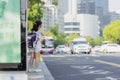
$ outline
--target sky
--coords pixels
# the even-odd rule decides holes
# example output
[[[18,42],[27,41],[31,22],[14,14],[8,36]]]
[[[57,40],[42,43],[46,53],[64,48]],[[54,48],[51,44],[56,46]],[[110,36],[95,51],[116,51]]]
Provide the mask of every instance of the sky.
[[[119,9],[120,11],[120,0],[109,0],[109,10],[112,11],[117,11]]]

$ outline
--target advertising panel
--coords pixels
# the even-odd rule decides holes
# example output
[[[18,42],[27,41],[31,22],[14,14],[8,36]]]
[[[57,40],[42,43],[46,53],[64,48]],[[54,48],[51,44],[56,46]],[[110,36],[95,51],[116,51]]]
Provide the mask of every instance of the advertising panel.
[[[0,63],[20,63],[21,61],[21,29],[20,14],[20,0],[0,0]]]

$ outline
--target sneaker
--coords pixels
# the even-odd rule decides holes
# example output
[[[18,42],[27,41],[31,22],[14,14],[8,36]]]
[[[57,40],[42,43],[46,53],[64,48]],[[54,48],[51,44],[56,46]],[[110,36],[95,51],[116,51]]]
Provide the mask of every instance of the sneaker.
[[[40,70],[42,69],[36,69],[33,71],[38,72],[42,71]]]
[[[33,72],[33,69],[29,69],[28,72]]]

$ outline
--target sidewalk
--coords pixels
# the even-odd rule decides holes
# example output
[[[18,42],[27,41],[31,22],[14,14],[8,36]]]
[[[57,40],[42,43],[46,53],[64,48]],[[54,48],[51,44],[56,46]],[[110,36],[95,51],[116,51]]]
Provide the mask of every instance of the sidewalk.
[[[29,67],[28,69],[28,63],[30,58],[30,54],[28,54],[27,59],[27,68],[28,80],[54,80],[53,76],[52,76],[47,67],[42,58],[41,59],[39,67],[39,69],[42,71],[38,72],[34,72],[36,71],[30,72],[28,72]]]
[[[41,66],[42,68],[41,64],[42,66],[42,61],[41,61],[39,66],[40,72],[34,72],[36,71],[28,72],[29,66],[30,53],[28,53],[27,58],[27,68],[28,80],[45,80],[45,79]]]
[[[35,71],[31,72],[27,72],[28,76],[28,80],[45,80],[45,78],[43,72],[41,68],[41,63],[40,66],[40,70],[42,71],[38,72],[33,72]]]

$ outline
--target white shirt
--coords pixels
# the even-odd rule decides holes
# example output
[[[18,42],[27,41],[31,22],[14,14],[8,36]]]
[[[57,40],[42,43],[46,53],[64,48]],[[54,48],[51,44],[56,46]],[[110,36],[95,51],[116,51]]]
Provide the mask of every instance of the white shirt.
[[[40,31],[39,30],[35,32],[36,34],[36,40],[33,44],[34,48],[36,53],[40,52],[41,48],[41,41],[43,38],[43,37]]]

